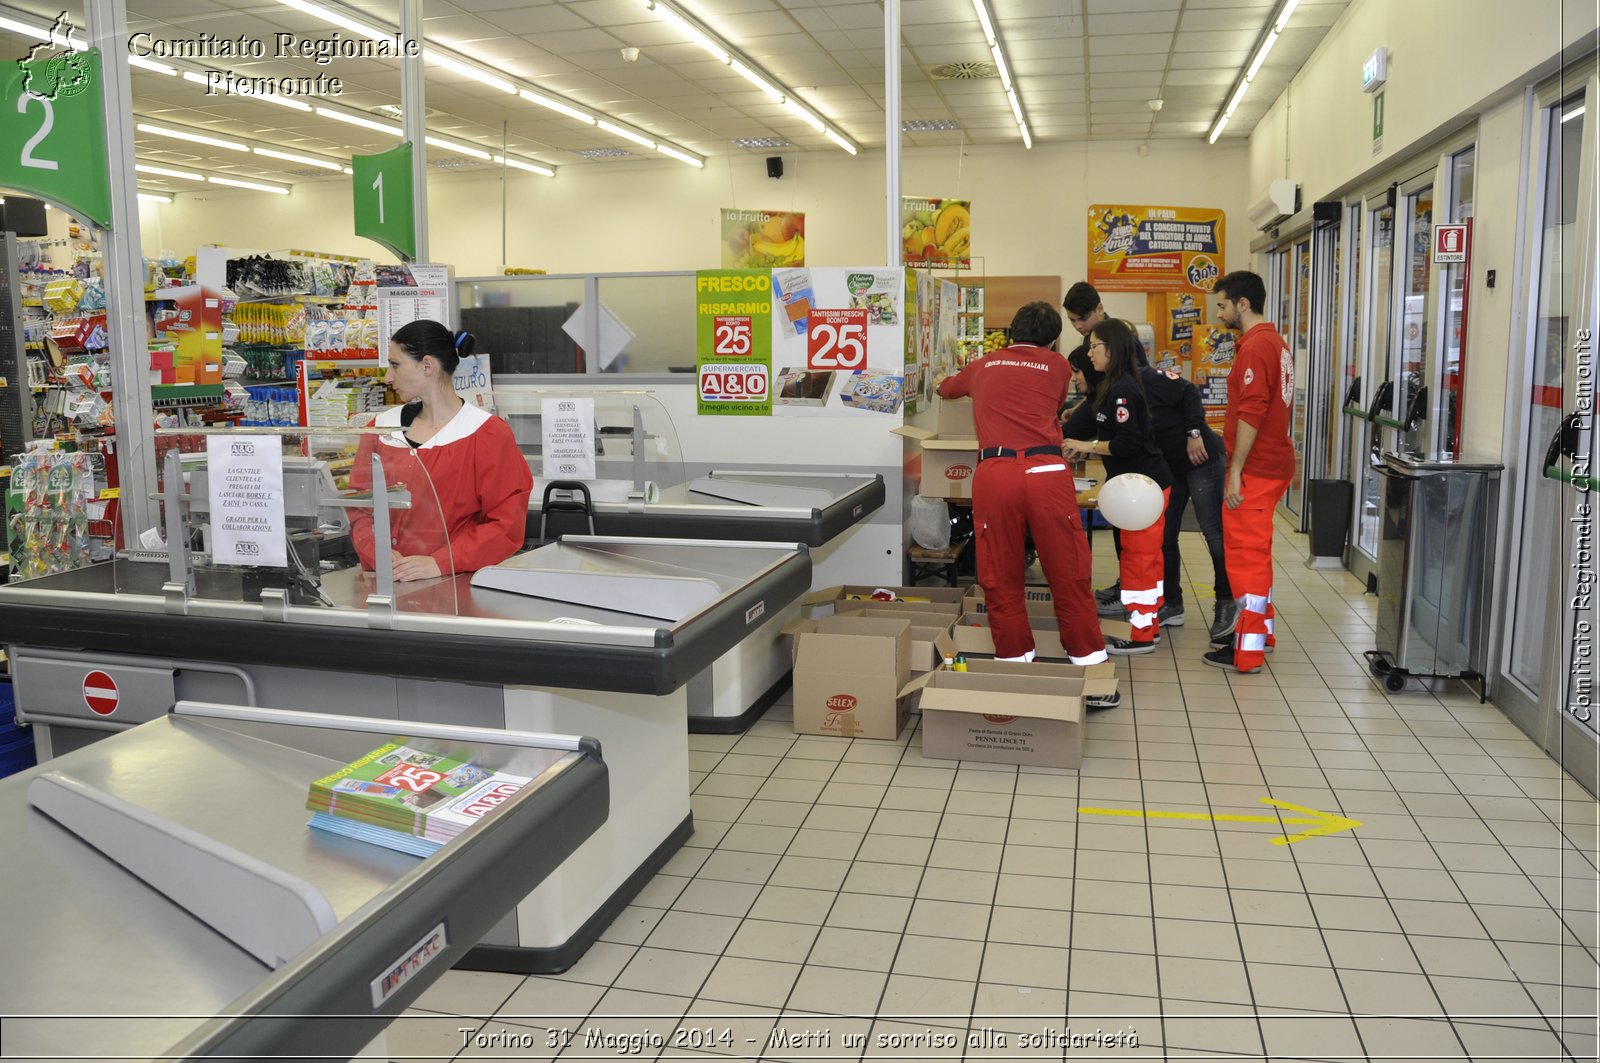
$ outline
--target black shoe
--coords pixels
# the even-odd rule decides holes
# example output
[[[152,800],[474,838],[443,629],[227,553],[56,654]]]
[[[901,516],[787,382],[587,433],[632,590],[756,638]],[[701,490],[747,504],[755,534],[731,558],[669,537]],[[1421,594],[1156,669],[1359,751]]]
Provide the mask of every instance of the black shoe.
[[[1086,711],[1093,712],[1115,709],[1121,705],[1121,699],[1120,692],[1114,692],[1110,694],[1085,698],[1085,705]]]
[[[1203,655],[1202,660],[1209,665],[1216,667],[1235,671],[1241,674],[1253,674],[1259,671],[1259,668],[1239,669],[1235,663],[1233,647],[1225,647]]]
[[[1158,612],[1158,622],[1161,627],[1176,627],[1185,625],[1185,615],[1182,604],[1175,605],[1169,603],[1162,605]]]
[[[1237,601],[1232,598],[1217,602],[1214,620],[1210,628],[1211,645],[1218,646],[1229,644],[1237,623],[1239,610]]]
[[[1140,655],[1152,653],[1161,641],[1158,634],[1151,642],[1137,642],[1133,640],[1113,637],[1105,640],[1105,648],[1109,654],[1123,656]]]
[[[1101,606],[1112,604],[1120,605],[1121,597],[1120,579],[1109,586],[1094,592],[1097,604]]]
[[[1125,620],[1127,616],[1127,609],[1119,600],[1109,602],[1097,601],[1097,615],[1101,618],[1118,619]]]

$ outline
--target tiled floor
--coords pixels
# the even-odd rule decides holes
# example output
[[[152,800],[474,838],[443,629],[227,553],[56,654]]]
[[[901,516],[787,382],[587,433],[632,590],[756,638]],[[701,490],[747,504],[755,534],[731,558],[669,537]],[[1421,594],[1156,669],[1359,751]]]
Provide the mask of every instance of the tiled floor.
[[[896,743],[792,735],[785,702],[743,736],[690,736],[695,835],[574,968],[555,978],[450,972],[389,1035],[395,1058],[636,1059],[1358,1059],[1597,1059],[1597,804],[1500,713],[1463,691],[1388,695],[1369,678],[1359,651],[1371,647],[1376,603],[1345,573],[1303,569],[1304,538],[1279,527],[1277,554],[1278,645],[1264,673],[1240,677],[1202,665],[1210,589],[1189,589],[1189,626],[1168,630],[1157,654],[1125,662],[1123,708],[1093,717],[1082,770],[1019,769],[923,759],[916,721]],[[1353,832],[1275,846],[1276,824],[1080,815],[1089,806],[1263,816],[1265,796],[1359,819]],[[1199,539],[1189,535],[1188,574],[1210,581]],[[1098,583],[1110,581],[1109,537],[1099,537]]]

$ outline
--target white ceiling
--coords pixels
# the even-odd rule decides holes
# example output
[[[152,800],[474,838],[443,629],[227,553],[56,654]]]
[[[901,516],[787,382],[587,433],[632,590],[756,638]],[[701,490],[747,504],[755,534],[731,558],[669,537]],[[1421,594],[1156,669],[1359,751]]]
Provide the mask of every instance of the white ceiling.
[[[660,140],[706,156],[840,149],[711,57],[637,0],[425,0],[424,37],[522,82],[623,120]],[[1035,142],[1205,137],[1277,6],[1277,0],[989,0]],[[882,5],[866,0],[677,0],[680,6],[868,150],[884,144]],[[906,146],[1022,143],[998,78],[938,81],[928,73],[939,64],[990,61],[970,0],[902,0],[902,119],[955,121],[957,131],[906,133]],[[429,64],[426,76],[430,131],[509,153],[559,167],[631,164],[640,155],[587,159],[574,152],[594,148],[637,149],[627,141]],[[207,97],[202,86],[133,68],[134,109],[140,118],[341,159],[394,146],[394,137],[244,97]],[[169,39],[211,35],[271,40],[277,31],[327,38],[336,27],[271,0],[127,0],[129,32]],[[1224,135],[1229,139],[1245,137],[1346,8],[1348,0],[1302,0]],[[364,112],[401,102],[397,62],[337,59],[328,65],[270,59],[199,61],[253,77],[337,75],[346,87],[336,102]],[[136,146],[141,161],[286,182],[341,179],[303,166],[139,133]],[[379,25],[398,27],[397,0],[351,0],[345,8]],[[50,22],[60,10],[60,0],[0,0],[0,4]],[[0,29],[0,55],[23,55],[30,41]],[[736,138],[788,139],[794,149],[735,147]],[[140,177],[144,187],[183,191],[187,182]],[[624,46],[641,50],[636,63],[623,60]]]

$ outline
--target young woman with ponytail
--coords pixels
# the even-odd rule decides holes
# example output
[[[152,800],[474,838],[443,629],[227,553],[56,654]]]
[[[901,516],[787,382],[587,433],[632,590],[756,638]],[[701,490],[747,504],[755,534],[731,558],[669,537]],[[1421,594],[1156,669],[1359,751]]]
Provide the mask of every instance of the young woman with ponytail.
[[[416,321],[397,329],[390,343],[387,381],[403,403],[378,415],[373,425],[393,430],[380,436],[364,435],[350,479],[352,489],[371,488],[371,454],[380,454],[389,486],[404,482],[411,494],[410,510],[391,510],[391,554],[395,581],[415,580],[475,570],[502,562],[523,547],[533,479],[509,426],[499,418],[464,401],[453,389],[452,376],[460,359],[471,354],[475,343],[469,332],[453,332],[436,321]],[[371,510],[352,510],[351,534],[364,568],[376,567]]]

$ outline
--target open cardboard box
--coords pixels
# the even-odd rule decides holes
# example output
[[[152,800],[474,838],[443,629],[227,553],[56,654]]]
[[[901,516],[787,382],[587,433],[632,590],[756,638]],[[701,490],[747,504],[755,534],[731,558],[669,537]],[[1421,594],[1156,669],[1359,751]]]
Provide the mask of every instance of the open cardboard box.
[[[910,700],[901,693],[910,676],[912,660],[912,625],[905,619],[885,617],[835,616],[794,622],[784,630],[795,629],[794,700],[793,731],[803,733],[892,740],[898,736],[908,717]]]
[[[961,588],[933,587],[877,586],[863,584],[859,585],[838,585],[814,591],[801,601],[802,614],[810,616],[824,615],[842,608],[871,608],[868,603],[897,609],[908,608],[914,611],[926,611],[925,606],[934,605],[941,607],[936,611],[959,615],[963,610],[963,592]],[[895,600],[887,602],[876,602],[871,596],[880,591],[887,591],[895,595]]]
[[[1089,679],[1064,673],[1067,666],[986,662],[991,668],[963,673],[941,668],[906,685],[900,693],[918,696],[922,715],[923,755],[928,758],[1070,768],[1081,766],[1085,737],[1085,698],[1091,696]]]
[[[970,399],[941,400],[937,425],[934,429],[905,425],[891,431],[919,443],[922,455],[922,467],[920,495],[932,498],[970,499],[972,479],[976,469],[978,444],[973,416],[973,405]]]
[[[1023,592],[1026,611],[1030,617],[1046,618],[1054,623],[1054,596],[1048,587],[1025,586]],[[985,592],[981,586],[973,585],[964,589],[963,611],[967,613],[987,614]]]
[[[901,620],[910,624],[909,634],[911,640],[910,673],[914,675],[941,666],[945,658],[957,653],[951,634],[951,624],[954,618],[918,613],[896,613],[886,610],[859,611],[852,610],[837,614],[832,618],[799,618],[784,626],[779,633],[793,637],[792,655],[798,667],[798,653],[802,636],[818,630],[823,621],[840,617],[852,617],[860,619]]]

